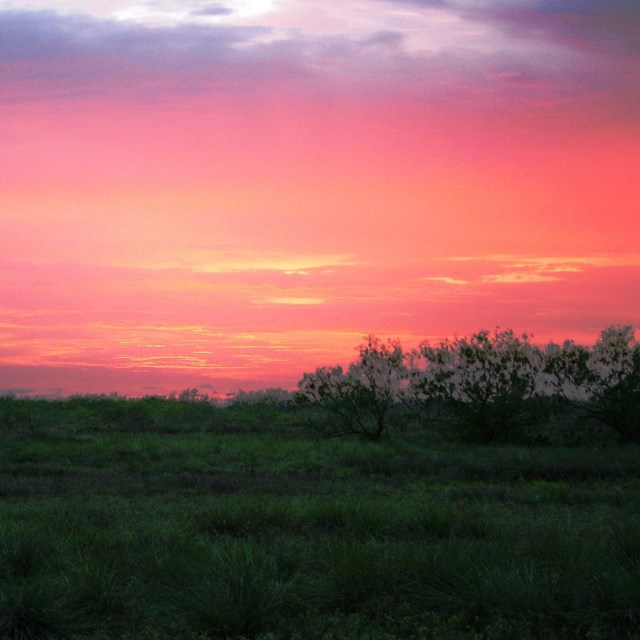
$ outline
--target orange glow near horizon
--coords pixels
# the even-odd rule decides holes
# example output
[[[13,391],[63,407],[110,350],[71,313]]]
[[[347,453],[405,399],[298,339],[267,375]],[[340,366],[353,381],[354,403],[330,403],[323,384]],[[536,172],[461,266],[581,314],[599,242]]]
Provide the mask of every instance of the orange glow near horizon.
[[[256,45],[243,30],[215,31],[191,50],[172,30],[189,27],[130,27],[148,57],[135,48],[114,53],[105,34],[120,33],[118,21],[57,17],[63,27],[50,40],[61,49],[55,65],[38,49],[46,39],[23,43],[17,54],[0,51],[4,91],[0,98],[0,392],[58,395],[77,393],[167,393],[194,386],[208,393],[279,386],[293,388],[304,372],[321,365],[349,363],[364,335],[399,338],[406,346],[498,326],[531,333],[539,344],[571,338],[588,344],[610,323],[640,324],[640,194],[636,174],[640,161],[637,50],[598,51],[585,31],[582,48],[568,49],[576,35],[551,24],[542,42],[501,24],[487,2],[486,26],[504,39],[504,60],[479,41],[469,60],[459,52],[417,53],[415,32],[408,50],[382,28],[367,37],[343,34],[344,42],[313,32],[299,42]],[[13,34],[22,19],[33,32],[54,30],[51,14],[7,12]],[[84,58],[82,40],[66,42],[76,23],[100,36]],[[265,28],[280,28],[297,14],[285,1]],[[538,68],[521,61],[532,46],[539,47]],[[620,76],[605,79],[599,72],[615,59]],[[376,1],[389,9],[403,0]],[[426,21],[433,14],[410,5]],[[480,10],[459,20],[478,20]],[[174,45],[164,57],[164,38]],[[0,9],[0,37],[6,14]]]

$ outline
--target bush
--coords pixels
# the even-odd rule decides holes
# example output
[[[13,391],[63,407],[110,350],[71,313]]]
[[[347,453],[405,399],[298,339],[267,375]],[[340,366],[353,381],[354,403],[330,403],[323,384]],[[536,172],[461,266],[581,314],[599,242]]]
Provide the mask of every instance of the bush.
[[[485,442],[510,439],[513,429],[529,421],[527,402],[539,393],[539,375],[543,367],[543,356],[541,351],[530,343],[527,334],[519,338],[510,330],[491,333],[484,329],[468,338],[457,338],[452,342],[444,340],[435,348],[424,342],[413,356],[413,365],[410,376],[409,398],[416,404],[428,405],[435,401],[442,401],[444,409],[452,412],[462,426],[468,438]]]
[[[404,363],[404,354],[399,343],[391,341],[384,343],[374,336],[369,335],[360,347],[358,360],[350,365],[345,374],[341,366],[318,368],[315,373],[305,373],[298,385],[298,400],[318,406],[333,413],[339,419],[339,427],[334,435],[349,434],[359,434],[378,440],[388,427],[387,417],[391,409],[403,400],[403,385],[407,378],[407,369]]]
[[[613,428],[623,442],[640,441],[640,344],[636,342],[633,327],[628,326],[611,326],[601,332],[599,339],[592,348],[577,345],[572,341],[565,341],[562,347],[552,343],[547,347],[545,366],[549,384],[554,393],[580,409],[587,415]]]

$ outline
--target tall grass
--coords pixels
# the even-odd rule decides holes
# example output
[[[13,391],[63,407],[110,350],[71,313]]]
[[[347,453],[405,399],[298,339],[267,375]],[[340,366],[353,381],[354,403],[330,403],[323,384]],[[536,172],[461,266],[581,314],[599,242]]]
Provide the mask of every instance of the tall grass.
[[[280,613],[287,604],[295,583],[295,576],[283,574],[275,558],[258,545],[246,542],[226,541],[203,550],[202,556],[195,557],[161,576],[161,602],[166,609],[185,620],[189,628],[218,637],[254,637],[260,632],[274,625]]]
[[[249,425],[239,428],[243,410],[234,410],[232,422],[215,423],[227,414],[214,410],[215,421],[200,425],[197,419],[181,406],[150,402],[112,408],[104,399],[83,403],[46,405],[0,404],[9,422],[0,423],[5,445],[0,451],[0,638],[99,640],[155,640],[253,637],[257,640],[514,640],[638,640],[640,636],[640,450],[637,446],[571,447],[475,446],[447,443],[417,428],[396,431],[394,438],[374,443],[342,439],[318,440],[286,418],[263,429],[258,422],[269,419],[269,411],[254,411]]]
[[[11,578],[0,581],[0,638],[15,640],[48,640],[58,638],[65,638],[78,629],[74,616],[69,611],[67,602],[58,585],[53,582],[35,578]]]

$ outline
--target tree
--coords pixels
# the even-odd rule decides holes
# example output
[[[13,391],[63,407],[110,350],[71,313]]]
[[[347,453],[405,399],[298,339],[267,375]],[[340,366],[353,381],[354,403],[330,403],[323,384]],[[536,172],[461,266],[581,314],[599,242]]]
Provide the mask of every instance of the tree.
[[[539,393],[539,378],[543,365],[542,351],[529,342],[529,338],[526,334],[519,338],[510,330],[490,332],[483,329],[469,337],[441,341],[437,348],[423,342],[413,356],[409,395],[417,404],[424,404],[436,400],[442,400],[463,425],[472,429],[474,437],[487,442],[505,437],[511,429],[524,421],[526,416],[525,402]]]
[[[346,373],[341,366],[319,368],[313,373],[305,373],[298,385],[298,397],[304,401],[318,406],[331,412],[339,418],[340,425],[335,435],[339,435],[351,433],[365,435],[373,439],[379,439],[388,427],[387,420],[389,411],[402,400],[403,388],[407,378],[407,369],[404,362],[404,354],[398,341],[384,342],[370,334],[359,348],[359,356],[356,362],[350,364]]]
[[[545,351],[545,369],[554,392],[559,396],[615,430],[623,441],[640,441],[640,344],[636,341],[633,328],[629,325],[613,325],[603,330],[592,348],[577,345],[569,339],[561,346],[551,343]]]

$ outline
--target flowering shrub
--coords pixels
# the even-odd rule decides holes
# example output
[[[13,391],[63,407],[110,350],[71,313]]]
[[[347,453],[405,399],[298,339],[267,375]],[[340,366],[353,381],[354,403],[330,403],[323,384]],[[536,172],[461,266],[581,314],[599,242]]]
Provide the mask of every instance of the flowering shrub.
[[[319,368],[313,373],[303,373],[303,379],[299,381],[297,398],[300,402],[307,403],[323,408],[337,415],[341,422],[343,427],[352,433],[354,420],[351,409],[353,402],[353,394],[350,380],[345,374],[341,366]]]
[[[305,373],[298,385],[298,398],[332,412],[341,420],[340,433],[359,433],[378,439],[388,427],[386,419],[391,408],[402,400],[404,384],[407,378],[407,369],[404,363],[404,356],[400,343],[392,341],[385,343],[370,334],[359,348],[359,359],[351,364],[345,373],[341,366],[319,368],[313,373]]]
[[[532,421],[534,412],[547,411],[550,401],[531,402],[537,398],[561,397],[614,428],[623,441],[640,441],[640,348],[631,326],[612,326],[602,331],[597,342],[590,348],[567,341],[562,345],[550,344],[544,351],[530,343],[528,335],[517,336],[512,330],[490,332],[484,329],[468,337],[444,340],[436,347],[424,342],[410,354],[405,354],[397,342],[389,341],[384,343],[374,336],[368,336],[359,348],[359,358],[345,370],[340,366],[319,368],[313,373],[305,373],[298,385],[298,399],[330,411],[339,418],[340,433],[361,433],[377,438],[387,429],[389,411],[403,402],[424,407],[436,406],[454,414],[458,425],[463,426],[473,438],[486,442],[511,438],[516,429]]]
[[[444,339],[437,348],[423,342],[413,356],[409,395],[415,403],[424,404],[436,399],[443,400],[464,425],[473,429],[475,437],[486,442],[505,437],[507,431],[525,418],[525,401],[540,393],[540,374],[543,368],[543,356],[541,350],[528,342],[528,336],[517,337],[511,330],[491,333],[484,329],[468,338],[457,338],[452,342]]]
[[[636,341],[633,328],[626,325],[608,327],[602,331],[598,340],[592,348],[577,345],[572,341],[565,341],[562,347],[552,343],[547,348],[545,356],[545,370],[556,394],[585,410],[587,414],[614,428],[623,441],[640,440],[640,344]]]

